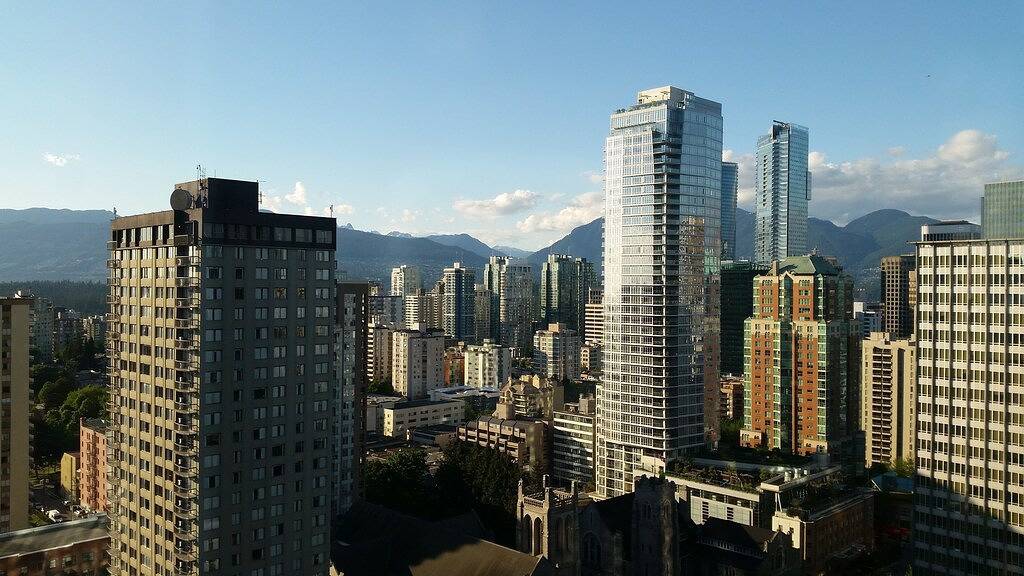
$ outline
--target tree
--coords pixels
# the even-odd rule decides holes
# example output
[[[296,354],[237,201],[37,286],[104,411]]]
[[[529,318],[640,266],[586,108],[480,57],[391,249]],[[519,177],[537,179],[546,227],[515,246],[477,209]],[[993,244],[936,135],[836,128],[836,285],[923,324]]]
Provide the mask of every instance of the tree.
[[[522,478],[529,486],[539,482],[535,475],[524,474],[516,463],[508,456],[500,452],[464,442],[452,442],[444,450],[444,458],[437,471],[436,482],[442,497],[443,508],[452,512],[469,507],[476,511],[484,524],[496,535],[498,542],[508,545],[514,544],[515,510],[518,481]]]
[[[384,380],[385,381],[374,382],[370,383],[367,388],[367,392],[371,394],[391,395],[395,395],[394,389],[390,381]]]

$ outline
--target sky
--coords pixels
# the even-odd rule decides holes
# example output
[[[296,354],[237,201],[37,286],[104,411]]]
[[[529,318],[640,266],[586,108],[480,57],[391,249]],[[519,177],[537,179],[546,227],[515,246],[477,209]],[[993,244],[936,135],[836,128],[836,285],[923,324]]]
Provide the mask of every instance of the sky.
[[[798,123],[810,129],[811,215],[843,223],[878,208],[894,208],[939,218],[976,218],[983,183],[1024,176],[1024,2],[988,2],[983,9],[952,2],[850,3],[684,2],[393,2],[324,3],[6,3],[0,6],[0,208],[116,209],[121,214],[163,210],[175,183],[195,179],[200,164],[206,175],[260,181],[265,207],[276,211],[333,215],[359,229],[419,234],[466,232],[490,243],[536,250],[602,213],[602,147],[611,111],[632,104],[639,90],[671,84],[723,103],[725,157],[741,163],[740,206],[750,207],[752,148],[774,119]]]

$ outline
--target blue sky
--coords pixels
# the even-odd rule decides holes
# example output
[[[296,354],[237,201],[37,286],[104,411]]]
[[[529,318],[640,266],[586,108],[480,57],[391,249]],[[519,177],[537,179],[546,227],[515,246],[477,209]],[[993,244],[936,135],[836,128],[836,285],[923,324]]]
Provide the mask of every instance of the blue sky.
[[[877,208],[894,207],[939,217],[975,216],[982,182],[1021,176],[1024,156],[1024,2],[990,2],[976,9],[953,3],[684,3],[408,2],[279,5],[220,2],[157,6],[76,3],[0,6],[0,207],[118,208],[121,214],[164,209],[173,183],[194,178],[199,162],[209,175],[262,180],[268,207],[291,212],[316,212],[334,203],[339,221],[381,231],[470,232],[488,242],[537,248],[600,213],[601,150],[610,111],[631,103],[639,89],[672,84],[723,103],[726,147],[747,173],[754,140],[775,118],[809,126],[815,187],[810,214],[843,222]],[[741,200],[749,198],[749,179],[741,173]]]

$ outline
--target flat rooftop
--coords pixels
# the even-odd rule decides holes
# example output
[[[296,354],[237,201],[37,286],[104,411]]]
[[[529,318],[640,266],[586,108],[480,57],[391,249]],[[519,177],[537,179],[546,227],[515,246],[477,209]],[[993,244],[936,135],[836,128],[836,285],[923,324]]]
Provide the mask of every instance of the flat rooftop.
[[[82,519],[11,532],[0,535],[0,558],[33,553],[66,547],[79,543],[108,538],[109,521],[105,514]]]

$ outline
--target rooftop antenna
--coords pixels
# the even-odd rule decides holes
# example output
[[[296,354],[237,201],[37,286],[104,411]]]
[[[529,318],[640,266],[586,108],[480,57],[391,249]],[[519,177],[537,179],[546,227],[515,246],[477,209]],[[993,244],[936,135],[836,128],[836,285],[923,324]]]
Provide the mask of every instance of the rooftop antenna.
[[[199,193],[197,199],[198,208],[206,206],[208,190],[207,174],[201,164],[197,164],[196,168],[197,174],[197,179],[199,183]]]
[[[112,212],[113,212],[113,216],[111,220],[118,218],[117,210],[116,206],[114,206]]]
[[[259,184],[266,183],[266,180],[257,179],[258,187],[258,202],[259,206],[262,206],[264,201],[264,194],[262,188]]]
[[[332,203],[329,207],[329,209],[330,217],[333,218],[334,216],[334,207]]]

